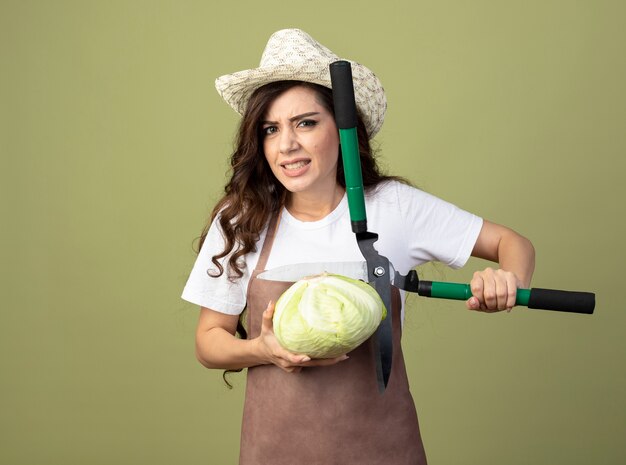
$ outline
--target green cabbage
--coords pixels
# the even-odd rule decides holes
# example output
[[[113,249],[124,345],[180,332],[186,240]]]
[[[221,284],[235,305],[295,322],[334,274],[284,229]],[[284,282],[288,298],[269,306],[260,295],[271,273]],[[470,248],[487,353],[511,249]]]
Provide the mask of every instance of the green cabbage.
[[[380,323],[386,316],[386,310],[378,293],[367,283],[342,276],[325,273],[299,280],[286,290],[276,302],[273,320],[274,333],[281,345],[291,352],[308,355],[312,358],[332,358],[351,351],[365,341],[373,334]]]

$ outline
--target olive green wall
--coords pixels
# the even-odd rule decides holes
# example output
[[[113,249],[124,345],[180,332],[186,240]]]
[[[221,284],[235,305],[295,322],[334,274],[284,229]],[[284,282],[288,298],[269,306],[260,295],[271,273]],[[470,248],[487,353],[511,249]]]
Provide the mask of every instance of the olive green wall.
[[[516,309],[512,314],[489,315],[466,312],[462,303],[411,300],[404,339],[412,386],[431,464],[626,464],[626,348],[619,268],[625,256],[626,77],[623,1],[392,1],[373,3],[350,1],[287,2],[211,1],[0,1],[1,286],[0,339],[0,464],[235,464],[245,377],[234,376],[235,390],[227,391],[218,372],[206,371],[194,359],[194,329],[198,311],[178,298],[194,259],[192,244],[220,192],[237,117],[213,91],[215,76],[255,66],[270,33],[283,27],[300,27],[341,55],[365,63],[379,75],[388,92],[388,118],[377,140],[387,170],[408,177],[423,188],[491,220],[512,226],[533,240],[538,253],[534,286],[596,291],[596,315],[586,316]],[[428,279],[466,280],[484,263],[473,261],[459,273],[429,265],[420,272]]]

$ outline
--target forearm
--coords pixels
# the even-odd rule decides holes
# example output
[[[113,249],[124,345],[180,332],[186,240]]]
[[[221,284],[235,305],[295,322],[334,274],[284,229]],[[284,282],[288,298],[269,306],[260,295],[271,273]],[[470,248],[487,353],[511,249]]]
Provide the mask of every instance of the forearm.
[[[308,355],[289,352],[280,345],[273,332],[272,320],[274,309],[274,303],[269,301],[267,309],[263,312],[260,336],[253,339],[240,339],[234,336],[238,316],[226,315],[211,310],[207,308],[202,308],[199,325],[196,334],[196,356],[202,365],[208,368],[235,370],[260,365],[273,364],[288,372],[298,372],[302,367],[332,365],[348,358],[344,355],[330,359],[312,360]]]
[[[199,362],[207,368],[235,370],[268,363],[267,361],[263,360],[262,353],[259,347],[257,339],[241,339],[236,337],[221,327],[215,327],[205,331],[201,332],[196,335],[196,356]]]
[[[521,282],[523,288],[528,288],[530,286],[535,264],[535,251],[533,245],[529,240],[511,230],[509,233],[503,235],[498,245],[497,254],[497,261],[502,270],[513,272]]]
[[[510,228],[485,220],[471,255],[498,263],[501,270],[512,272],[523,287],[529,287],[534,269],[535,263],[535,252],[532,243],[527,239]]]

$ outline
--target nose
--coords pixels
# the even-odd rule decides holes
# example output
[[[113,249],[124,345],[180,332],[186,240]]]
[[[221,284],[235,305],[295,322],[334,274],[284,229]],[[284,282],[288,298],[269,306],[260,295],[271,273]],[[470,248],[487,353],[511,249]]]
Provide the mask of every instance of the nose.
[[[294,151],[298,148],[298,143],[297,138],[295,132],[292,128],[288,127],[280,131],[279,150],[281,154],[286,154],[290,153]]]

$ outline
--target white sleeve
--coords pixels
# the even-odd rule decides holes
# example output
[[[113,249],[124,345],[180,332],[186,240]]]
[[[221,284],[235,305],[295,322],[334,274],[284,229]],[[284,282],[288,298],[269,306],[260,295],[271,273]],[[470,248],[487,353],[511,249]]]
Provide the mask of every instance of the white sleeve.
[[[245,306],[245,288],[243,283],[244,279],[238,279],[233,282],[229,281],[227,275],[227,264],[229,256],[222,258],[220,262],[224,269],[224,273],[217,277],[212,277],[208,273],[218,271],[211,259],[215,255],[221,252],[225,246],[222,231],[215,219],[211,226],[182,293],[182,299],[201,306],[226,314],[237,315],[241,313]]]
[[[398,184],[398,200],[405,223],[406,238],[411,258],[419,263],[430,261],[439,261],[453,268],[460,268],[466,263],[470,256],[482,227],[483,222],[481,218],[435,196],[409,186]]]

